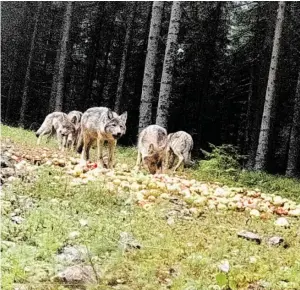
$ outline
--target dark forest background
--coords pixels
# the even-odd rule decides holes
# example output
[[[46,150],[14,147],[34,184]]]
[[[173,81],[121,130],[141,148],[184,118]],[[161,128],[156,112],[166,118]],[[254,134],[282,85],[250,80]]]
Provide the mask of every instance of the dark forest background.
[[[43,122],[46,115],[58,108],[67,113],[72,110],[84,111],[90,107],[101,106],[128,112],[127,134],[119,140],[122,145],[136,145],[139,123],[139,113],[153,2],[148,1],[140,2],[5,2],[1,1],[1,121],[6,124],[34,129]],[[257,151],[274,39],[278,2],[203,2],[181,2],[181,16],[176,50],[173,54],[174,66],[170,107],[168,114],[168,132],[183,130],[191,134],[195,142],[194,155],[202,157],[200,149],[209,150],[209,142],[215,145],[232,144],[238,147],[240,153],[247,156],[244,165],[249,169],[254,168]],[[299,171],[299,118],[300,24],[300,2],[286,2],[275,85],[274,107],[272,111],[266,169],[273,173],[286,173],[289,156],[295,167],[288,175],[295,176]],[[162,15],[155,69],[152,109],[152,124],[155,122],[171,12],[173,2],[163,2]],[[291,142],[296,150],[291,150]]]

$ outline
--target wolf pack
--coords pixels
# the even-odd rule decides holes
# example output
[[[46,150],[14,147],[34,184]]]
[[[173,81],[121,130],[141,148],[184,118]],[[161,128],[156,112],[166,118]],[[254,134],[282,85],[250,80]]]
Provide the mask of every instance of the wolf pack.
[[[88,109],[83,113],[79,111],[72,111],[67,114],[62,112],[55,112],[48,114],[40,127],[36,132],[37,140],[37,144],[39,145],[43,136],[47,136],[47,143],[52,136],[57,138],[59,150],[64,151],[65,149],[75,151],[81,154],[80,163],[84,166],[90,159],[90,149],[96,142],[97,152],[97,162],[99,166],[111,169],[115,166],[115,151],[118,139],[122,137],[126,132],[127,111],[120,115],[108,108],[104,107],[94,107]],[[173,169],[174,172],[181,167],[192,165],[191,154],[193,147],[193,140],[191,135],[184,131],[180,131],[168,134],[166,129],[158,125],[150,125],[142,130],[138,135],[136,168],[140,170],[142,166],[152,174],[160,173],[164,173],[166,169]],[[108,156],[104,156],[104,145],[105,141],[108,145]],[[177,158],[177,164],[174,163]]]

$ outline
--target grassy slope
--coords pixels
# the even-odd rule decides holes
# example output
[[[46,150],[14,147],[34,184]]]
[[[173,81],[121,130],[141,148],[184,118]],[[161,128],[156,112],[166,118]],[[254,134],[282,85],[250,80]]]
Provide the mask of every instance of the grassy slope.
[[[67,243],[86,245],[95,256],[93,262],[102,266],[103,276],[97,289],[112,289],[116,279],[124,279],[125,285],[119,285],[119,289],[164,289],[167,279],[172,279],[171,289],[208,289],[209,285],[216,285],[216,276],[219,272],[217,266],[221,260],[227,259],[231,264],[230,278],[236,282],[239,289],[246,289],[248,284],[262,279],[271,283],[270,289],[300,289],[300,265],[299,250],[300,246],[299,219],[290,219],[291,225],[289,229],[279,229],[273,225],[275,216],[268,220],[249,219],[248,213],[228,212],[224,213],[204,210],[201,216],[192,220],[176,220],[174,225],[170,226],[166,223],[165,214],[173,206],[165,201],[159,201],[151,210],[146,211],[131,203],[126,201],[126,196],[118,196],[105,190],[102,184],[97,182],[81,187],[70,187],[67,179],[53,179],[53,175],[60,176],[61,172],[57,169],[46,169],[41,171],[37,182],[30,185],[22,183],[16,184],[5,192],[5,199],[10,199],[16,194],[34,197],[39,205],[31,210],[24,212],[25,222],[19,225],[14,225],[4,211],[2,218],[2,239],[17,242],[17,246],[2,252],[2,275],[3,289],[11,289],[11,283],[30,283],[33,289],[65,289],[53,284],[33,284],[42,276],[51,276],[56,270],[55,257],[56,251],[63,245]],[[276,234],[283,236],[290,245],[288,249],[268,247],[265,242],[259,245],[237,238],[236,232],[243,229],[254,230],[266,238]],[[22,145],[35,146],[35,138],[32,132],[2,126],[2,138],[9,137]],[[121,231],[131,232],[143,246],[141,250],[122,254],[118,248],[119,235]],[[136,154],[134,149],[118,149],[117,158],[130,165],[134,164]],[[210,178],[208,174],[202,175],[200,171],[188,171],[188,175],[206,179]],[[80,231],[79,239],[70,241],[67,236],[73,231]],[[80,218],[88,220],[88,227],[81,227],[79,223]],[[283,181],[277,181],[281,186],[279,192],[285,192]],[[256,257],[257,263],[250,263],[250,257]],[[170,274],[170,268],[175,269],[175,275]],[[20,207],[16,201],[13,207]],[[273,177],[273,184],[277,179]],[[234,180],[227,180],[232,184]],[[220,178],[222,182],[227,181]]]

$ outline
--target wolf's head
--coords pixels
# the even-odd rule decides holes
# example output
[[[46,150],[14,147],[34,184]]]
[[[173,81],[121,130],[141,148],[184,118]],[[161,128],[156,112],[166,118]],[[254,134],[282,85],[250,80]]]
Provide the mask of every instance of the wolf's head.
[[[118,139],[126,133],[126,128],[127,112],[125,112],[122,114],[118,116],[119,115],[115,114],[110,110],[108,110],[107,117],[108,117],[108,121],[106,124],[104,129],[106,133],[110,134],[112,135],[114,139]]]
[[[155,151],[154,148],[153,144],[150,144],[148,151],[148,155],[144,157],[144,162],[146,166],[147,166],[150,173],[153,174],[157,173],[162,167],[162,165],[165,153],[165,150],[159,150]]]

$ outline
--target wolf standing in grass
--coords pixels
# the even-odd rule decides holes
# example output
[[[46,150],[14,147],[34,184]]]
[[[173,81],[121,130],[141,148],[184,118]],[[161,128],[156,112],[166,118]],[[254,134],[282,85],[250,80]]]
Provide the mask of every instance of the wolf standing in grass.
[[[37,138],[37,144],[39,145],[43,135],[47,135],[47,143],[51,137],[56,133],[58,141],[59,150],[63,150],[68,144],[68,142],[72,142],[76,137],[76,128],[74,124],[70,121],[65,113],[61,112],[54,112],[47,115],[43,123],[36,133]]]
[[[183,131],[177,131],[179,132],[169,134],[168,137],[168,144],[166,162],[167,166],[170,168],[172,167],[174,162],[175,156],[179,157],[178,158],[178,162],[174,169],[174,171],[176,171],[182,163],[186,165],[190,165],[192,164],[191,159],[191,152],[193,148],[193,140],[190,134],[187,133]],[[170,165],[169,163],[170,160]]]
[[[158,172],[162,172],[166,152],[167,144],[167,133],[166,129],[162,128],[161,126],[155,125],[150,125],[141,131],[139,135],[138,142],[138,153],[136,165],[139,169],[141,167],[141,163],[148,168],[151,174],[154,174]]]
[[[77,150],[81,155],[81,159],[84,164],[89,158],[89,151],[94,141],[97,141],[97,160],[103,168],[103,151],[104,141],[108,141],[108,168],[112,168],[113,166],[115,150],[116,144],[118,139],[126,133],[126,128],[127,112],[124,112],[121,116],[105,107],[95,107],[89,109],[83,113],[81,121],[81,134],[80,143]]]
[[[71,146],[72,150],[75,149],[76,149],[77,146],[79,141],[81,129],[81,120],[83,113],[79,111],[73,110],[75,111],[70,111],[67,116],[68,116],[68,118],[74,125],[76,129],[77,134],[76,135],[74,139],[72,140],[71,144],[67,144]]]

